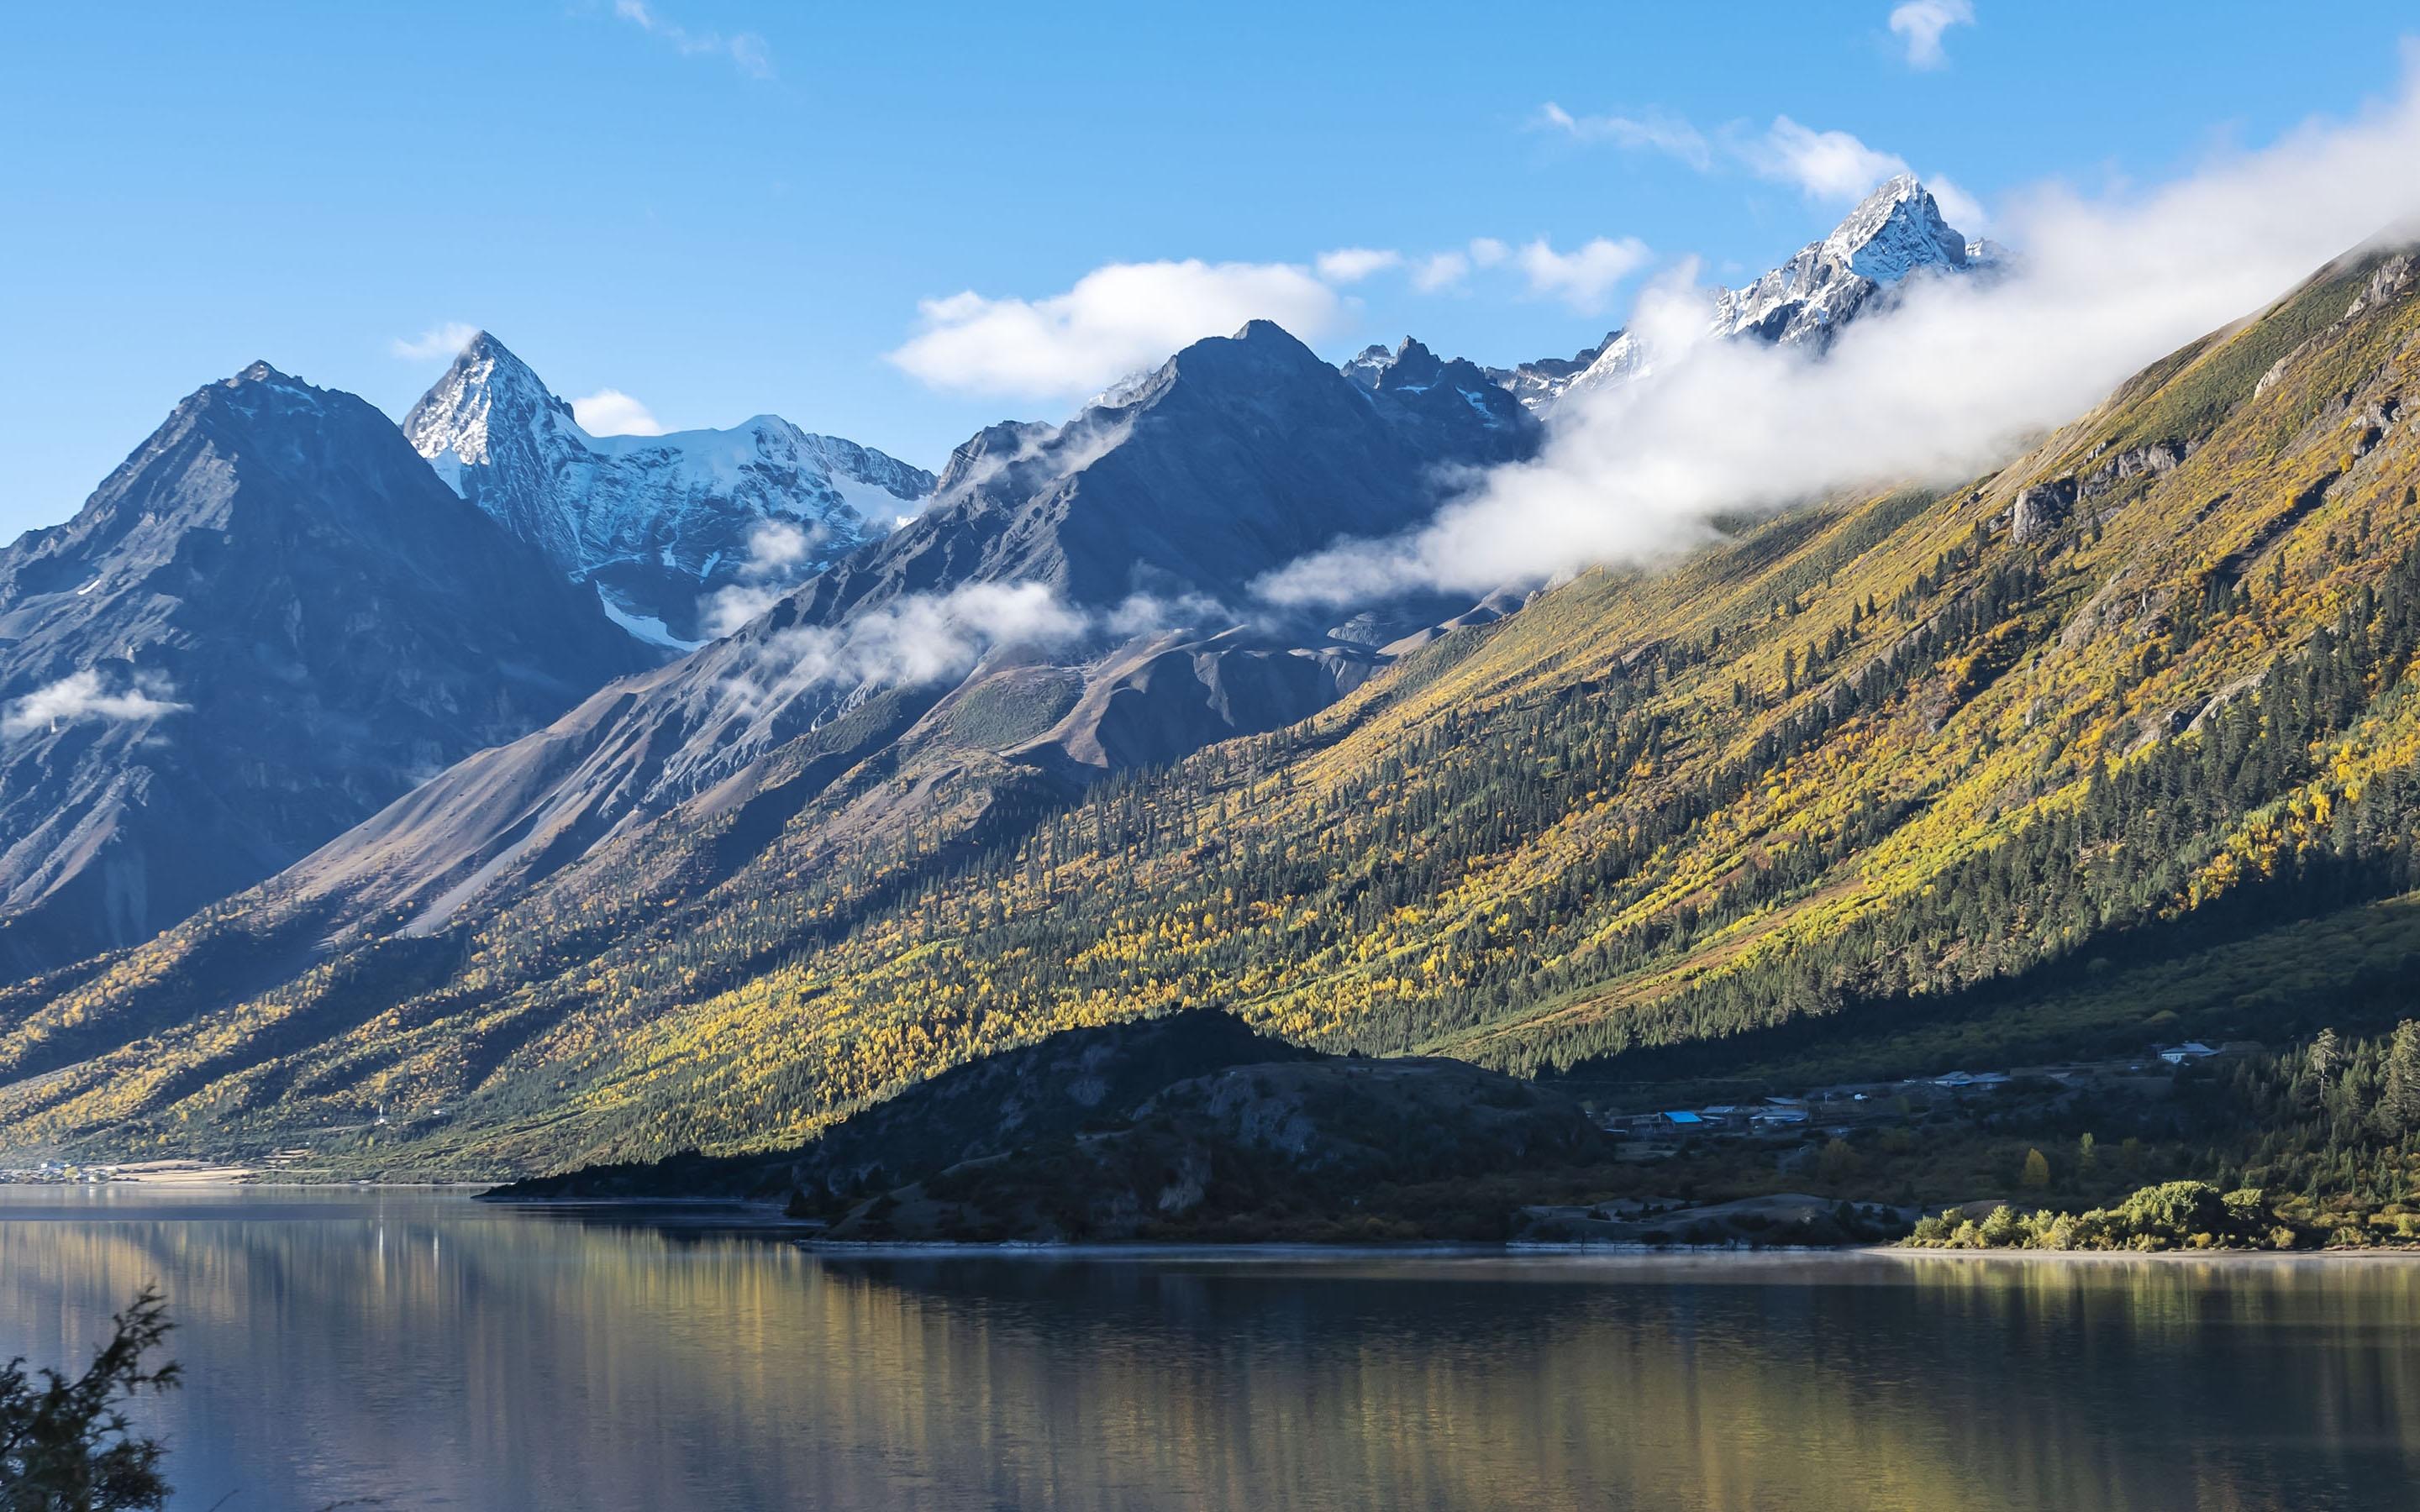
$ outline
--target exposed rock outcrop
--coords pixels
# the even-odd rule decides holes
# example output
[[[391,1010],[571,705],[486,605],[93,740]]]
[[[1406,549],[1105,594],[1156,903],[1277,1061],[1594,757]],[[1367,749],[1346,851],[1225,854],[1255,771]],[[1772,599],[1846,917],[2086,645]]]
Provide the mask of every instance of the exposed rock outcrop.
[[[2028,486],[2019,493],[2014,503],[2011,531],[2013,540],[2019,544],[2031,544],[2049,534],[2067,519],[2079,494],[2077,481],[2071,476]]]

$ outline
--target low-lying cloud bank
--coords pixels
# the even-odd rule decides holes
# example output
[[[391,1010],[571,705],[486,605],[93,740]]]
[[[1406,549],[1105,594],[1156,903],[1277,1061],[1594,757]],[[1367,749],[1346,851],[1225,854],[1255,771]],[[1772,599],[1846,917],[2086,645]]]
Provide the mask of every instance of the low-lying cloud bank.
[[[1905,480],[1956,482],[2004,461],[2040,433],[2084,413],[2127,377],[2177,347],[2257,311],[2335,256],[2386,230],[2409,235],[2420,217],[2420,46],[2408,43],[2402,93],[2350,122],[2312,122],[2265,149],[2214,159],[2192,175],[2155,188],[2087,197],[2054,185],[2010,199],[1998,223],[2019,252],[2015,270],[1994,280],[1931,280],[1910,288],[1896,308],[1852,325],[1822,362],[1761,345],[1706,340],[1707,296],[1687,269],[1643,293],[1633,323],[1654,351],[1652,379],[1585,395],[1559,411],[1536,459],[1490,471],[1419,532],[1388,541],[1342,544],[1273,574],[1260,590],[1277,603],[1343,603],[1415,587],[1477,592],[1544,581],[1598,563],[1652,563],[1712,538],[1716,516],[1776,509],[1836,490]]]
[[[719,638],[732,634],[767,610],[795,586],[812,564],[814,554],[829,537],[829,530],[820,523],[804,524],[781,518],[759,521],[748,536],[748,558],[739,570],[740,580],[707,595],[700,605],[703,622],[709,636]]]
[[[1239,618],[1225,607],[1198,596],[1171,600],[1136,594],[1106,611],[1069,606],[1046,583],[985,583],[966,584],[942,594],[909,594],[832,626],[797,626],[772,633],[743,666],[723,680],[721,691],[725,712],[746,719],[823,691],[874,687],[912,687],[962,679],[997,649],[1054,654],[1105,637],[1120,640],[1206,625],[1226,626]]]
[[[11,702],[5,716],[0,716],[0,736],[19,737],[85,721],[146,720],[186,710],[191,706],[175,701],[174,689],[164,677],[152,673],[137,673],[132,685],[111,692],[97,671],[89,669],[73,672]]]

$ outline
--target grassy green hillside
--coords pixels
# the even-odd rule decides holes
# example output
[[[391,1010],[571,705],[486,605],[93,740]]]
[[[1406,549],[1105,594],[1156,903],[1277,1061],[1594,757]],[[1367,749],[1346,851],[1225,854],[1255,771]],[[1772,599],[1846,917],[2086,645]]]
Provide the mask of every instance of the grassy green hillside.
[[[962,727],[889,748],[767,834],[740,809],[683,810],[500,910],[435,938],[345,936],[273,891],[240,899],[137,950],[0,998],[0,1146],[235,1152],[302,1142],[344,1168],[498,1171],[789,1142],[918,1076],[1058,1028],[1213,1003],[1304,1042],[1601,1076],[1928,1066],[2195,1032],[2272,1036],[2393,1017],[2420,949],[2411,844],[2420,751],[2420,451],[2406,409],[2420,394],[2420,303],[2408,256],[2335,267],[2254,319],[2176,354],[1999,473],[1939,494],[1901,489],[1796,510],[1661,571],[1599,571],[1541,595],[1518,615],[1441,639],[1309,722],[1081,792],[996,743],[1029,730],[1009,696],[965,701]]]

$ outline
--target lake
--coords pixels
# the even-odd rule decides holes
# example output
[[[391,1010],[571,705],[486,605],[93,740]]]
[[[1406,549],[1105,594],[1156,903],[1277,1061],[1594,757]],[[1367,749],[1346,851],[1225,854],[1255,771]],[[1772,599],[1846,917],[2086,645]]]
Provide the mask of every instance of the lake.
[[[0,1187],[0,1354],[80,1364],[136,1287],[157,1280],[173,1304],[189,1383],[147,1416],[171,1441],[178,1508],[299,1512],[349,1497],[403,1508],[1542,1507],[1849,1509],[2411,1508],[2420,1491],[2420,1265],[2393,1259],[2017,1261],[1898,1257],[1255,1254],[821,1256],[696,1212],[663,1225],[488,1207],[457,1196],[392,1191],[151,1190]]]

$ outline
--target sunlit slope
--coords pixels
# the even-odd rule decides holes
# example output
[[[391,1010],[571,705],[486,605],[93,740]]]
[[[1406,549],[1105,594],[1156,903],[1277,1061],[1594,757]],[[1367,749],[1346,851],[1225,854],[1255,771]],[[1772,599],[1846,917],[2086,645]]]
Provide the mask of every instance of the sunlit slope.
[[[1201,1003],[1233,1004],[1259,1025],[1330,1046],[1442,1050],[1519,1069],[1710,1041],[1745,1046],[1804,1020],[1848,1040],[1885,1022],[1903,1054],[1947,1053],[1926,1014],[2031,1013],[2039,1041],[2133,1031],[2142,1015],[2111,989],[2157,955],[2194,960],[2239,1020],[2361,991],[2403,952],[2409,911],[2372,906],[2408,890],[2420,716],[2408,681],[2420,634],[2420,459],[2406,408],[2420,392],[2420,314],[2409,258],[2369,256],[2327,271],[2258,317],[2175,356],[2003,471],[1941,494],[1900,490],[1795,511],[1657,571],[1600,571],[1547,593],[1501,624],[1454,632],[1306,723],[1066,798],[1017,754],[940,739],[892,743],[761,840],[711,814],[648,830],[468,933],[348,945],[289,980],[264,964],[312,944],[311,920],[259,901],[194,924],[33,1003],[0,1004],[1,1143],[224,1149],[302,1137],[339,1162],[483,1171],[785,1140],[938,1067],[1062,1026]],[[2330,920],[2343,949],[2294,953],[2266,1009],[2210,950],[2296,918]]]

